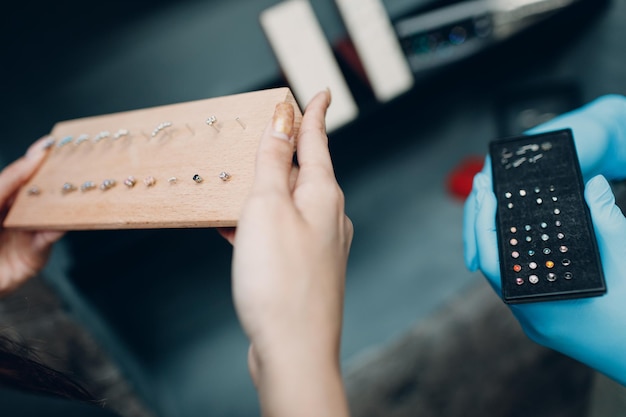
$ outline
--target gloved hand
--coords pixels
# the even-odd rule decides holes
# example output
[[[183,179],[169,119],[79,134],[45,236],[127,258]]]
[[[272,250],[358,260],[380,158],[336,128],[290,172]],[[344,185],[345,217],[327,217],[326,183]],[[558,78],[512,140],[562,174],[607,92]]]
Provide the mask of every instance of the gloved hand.
[[[572,128],[584,178],[592,178],[586,183],[585,198],[589,207],[597,239],[608,290],[607,294],[600,297],[510,305],[511,310],[528,336],[538,343],[556,350],[592,367],[626,386],[626,319],[626,219],[615,203],[614,195],[605,177],[611,179],[626,177],[626,98],[613,95],[600,98],[586,106],[557,118],[528,132],[537,133],[565,128]],[[472,271],[481,270],[497,293],[501,296],[501,288],[495,218],[496,214],[496,198],[493,192],[490,162],[487,157],[483,171],[474,178],[473,189],[465,204],[463,233],[466,265]]]

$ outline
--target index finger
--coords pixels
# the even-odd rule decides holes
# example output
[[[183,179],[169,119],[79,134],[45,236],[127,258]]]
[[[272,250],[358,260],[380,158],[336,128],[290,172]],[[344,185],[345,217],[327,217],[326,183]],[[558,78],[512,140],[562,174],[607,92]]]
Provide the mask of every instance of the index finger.
[[[300,128],[297,143],[297,157],[300,168],[300,177],[308,175],[312,173],[334,174],[328,143],[325,121],[326,112],[330,104],[331,99],[329,91],[324,91],[317,94],[306,107]]]

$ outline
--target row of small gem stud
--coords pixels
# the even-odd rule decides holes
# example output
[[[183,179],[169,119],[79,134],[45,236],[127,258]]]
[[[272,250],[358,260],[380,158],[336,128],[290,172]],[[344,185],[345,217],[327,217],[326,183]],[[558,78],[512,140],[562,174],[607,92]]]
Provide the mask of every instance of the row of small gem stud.
[[[95,182],[91,181],[87,181],[79,187],[69,182],[63,184],[62,189],[62,193],[69,193],[79,189],[84,192],[89,191],[93,189],[98,188]],[[111,189],[117,184],[117,181],[113,179],[106,179],[100,184],[99,188],[104,191]],[[136,177],[130,176],[124,180],[123,183],[127,188],[133,188],[137,183]],[[153,187],[157,182],[156,178],[152,176],[148,176],[143,181],[146,187]],[[30,195],[37,195],[41,194],[41,189],[37,186],[33,186],[26,191]],[[222,171],[218,177],[225,182],[231,180],[231,176],[227,171]],[[198,174],[194,174],[192,180],[197,183],[201,183],[205,180]],[[175,184],[179,181],[177,177],[171,177],[167,180],[171,184]]]
[[[108,131],[102,131],[90,139],[95,143],[97,143],[104,139],[109,138],[116,140],[131,134],[128,129],[120,129],[113,135]],[[86,134],[81,134],[75,139],[71,136],[67,136],[60,140],[57,145],[59,148],[73,142],[77,145],[89,140],[90,136]],[[159,124],[151,133],[151,137],[155,137],[162,131],[172,126],[174,124],[168,120]],[[206,124],[212,127],[217,131],[221,132],[217,126],[217,117],[213,115],[206,119]],[[234,118],[240,126],[245,130],[247,126],[243,122],[239,117]],[[194,133],[188,125],[185,126]],[[51,142],[50,146],[52,146],[54,142]]]

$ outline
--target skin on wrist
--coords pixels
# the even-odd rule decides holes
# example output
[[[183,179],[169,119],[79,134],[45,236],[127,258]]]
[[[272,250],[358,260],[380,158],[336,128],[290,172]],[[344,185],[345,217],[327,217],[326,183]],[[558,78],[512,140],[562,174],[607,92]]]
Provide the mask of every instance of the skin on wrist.
[[[331,416],[336,417],[349,416],[349,412],[338,359],[331,358],[326,355],[318,355],[300,351],[282,352],[279,357],[259,363],[255,380],[257,385],[263,416],[268,417],[280,417],[284,416],[297,417],[318,417]]]

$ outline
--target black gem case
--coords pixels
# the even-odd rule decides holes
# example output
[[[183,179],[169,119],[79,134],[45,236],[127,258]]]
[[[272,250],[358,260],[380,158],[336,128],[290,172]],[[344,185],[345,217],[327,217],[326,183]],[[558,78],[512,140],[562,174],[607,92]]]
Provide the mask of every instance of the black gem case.
[[[589,211],[584,198],[584,186],[571,129],[565,129],[541,134],[520,136],[492,141],[489,146],[492,168],[494,192],[497,198],[497,230],[503,298],[506,303],[532,302],[598,296],[607,292],[596,240]]]

